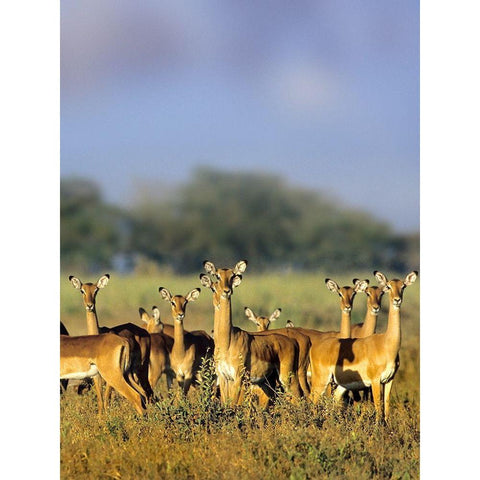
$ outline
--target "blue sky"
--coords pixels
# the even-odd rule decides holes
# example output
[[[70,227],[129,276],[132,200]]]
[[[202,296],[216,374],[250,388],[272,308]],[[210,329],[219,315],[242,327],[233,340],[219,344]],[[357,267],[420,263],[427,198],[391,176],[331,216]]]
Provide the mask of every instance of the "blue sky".
[[[61,1],[61,176],[78,175],[95,178],[109,201],[125,204],[134,201],[139,185],[162,186],[187,182],[196,165],[208,165],[231,170],[260,170],[282,175],[291,185],[326,192],[346,205],[368,210],[400,231],[417,231],[419,224],[419,1],[386,2],[370,1],[225,1],[193,2],[171,1]]]

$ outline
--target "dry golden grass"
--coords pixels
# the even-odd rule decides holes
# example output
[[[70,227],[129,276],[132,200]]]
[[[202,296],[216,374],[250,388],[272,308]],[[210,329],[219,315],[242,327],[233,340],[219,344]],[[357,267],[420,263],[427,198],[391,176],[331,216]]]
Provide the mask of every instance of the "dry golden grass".
[[[158,404],[149,406],[147,418],[139,418],[124,400],[116,396],[107,414],[99,419],[97,415],[95,393],[90,391],[80,397],[70,390],[60,401],[61,478],[65,479],[102,478],[248,479],[253,478],[275,479],[368,478],[419,478],[419,286],[418,281],[405,291],[402,313],[402,333],[401,364],[392,389],[391,421],[387,427],[376,425],[373,406],[367,402],[339,409],[327,397],[316,407],[305,401],[294,407],[281,397],[270,412],[260,412],[249,398],[237,410],[222,406],[209,396],[210,369],[206,368],[205,388],[192,391],[186,400],[176,391],[167,395],[163,378],[158,392],[164,397]],[[268,314],[276,307],[282,307],[279,328],[290,318],[297,325],[326,329],[338,327],[340,316],[337,297],[326,290],[323,278],[330,276],[340,284],[349,284],[353,277],[372,279],[372,275],[358,273],[336,277],[322,274],[249,275],[247,270],[242,284],[232,296],[234,323],[242,328],[254,330],[242,312],[245,305]],[[97,295],[97,310],[101,326],[130,321],[139,324],[138,306],[148,309],[155,304],[160,308],[163,320],[169,321],[169,306],[159,298],[158,286],[166,286],[173,294],[184,293],[199,285],[198,276],[175,277],[159,273],[157,277],[135,276],[121,277],[113,274],[109,285]],[[62,319],[72,334],[85,334],[85,316],[80,295],[68,282],[68,273],[76,274],[84,281],[95,280],[69,271],[61,280],[61,303]],[[203,290],[200,299],[187,308],[186,328],[211,330],[213,324],[210,292]],[[358,294],[354,304],[353,322],[361,321],[365,311],[365,296]],[[382,312],[378,330],[383,332],[387,313]]]

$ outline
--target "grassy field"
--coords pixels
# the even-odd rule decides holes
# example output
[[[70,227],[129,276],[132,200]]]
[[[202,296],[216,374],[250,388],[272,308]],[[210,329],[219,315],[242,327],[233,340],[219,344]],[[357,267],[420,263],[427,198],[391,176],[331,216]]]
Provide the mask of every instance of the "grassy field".
[[[316,407],[304,401],[294,407],[281,398],[270,412],[260,412],[248,398],[242,406],[234,410],[220,405],[207,394],[212,366],[206,365],[205,389],[193,390],[185,400],[175,391],[168,396],[163,378],[158,392],[164,397],[158,404],[149,407],[147,418],[139,418],[123,399],[116,397],[104,418],[99,419],[96,413],[96,400],[93,390],[80,397],[70,390],[60,401],[61,477],[65,479],[90,478],[242,479],[393,478],[419,478],[419,281],[406,289],[402,309],[402,332],[401,363],[392,390],[391,423],[386,427],[375,425],[373,405],[361,403],[339,411],[327,397]],[[369,278],[372,284],[377,284],[371,272],[355,272],[337,277],[331,273],[250,275],[247,269],[242,283],[232,297],[234,325],[254,331],[254,326],[243,314],[246,305],[259,314],[269,315],[275,308],[282,308],[281,316],[271,328],[283,327],[289,318],[295,325],[325,329],[338,329],[340,320],[339,298],[325,288],[324,280],[327,275],[341,285],[351,284],[352,278]],[[141,325],[138,307],[150,310],[153,305],[159,306],[162,320],[171,323],[169,306],[157,293],[160,286],[168,288],[172,294],[183,294],[200,285],[198,275],[174,276],[168,273],[156,272],[148,275],[123,276],[112,274],[109,284],[97,295],[97,312],[100,324],[109,326],[129,321]],[[86,334],[85,314],[80,293],[68,282],[68,274],[75,274],[83,281],[97,281],[78,272],[68,272],[61,277],[61,318],[71,335]],[[185,328],[211,331],[213,327],[212,293],[203,288],[200,298],[187,307]],[[366,295],[358,294],[354,301],[353,322],[362,321],[365,313]],[[384,331],[386,323],[388,300],[384,297],[377,331]],[[398,276],[386,271],[388,278]]]

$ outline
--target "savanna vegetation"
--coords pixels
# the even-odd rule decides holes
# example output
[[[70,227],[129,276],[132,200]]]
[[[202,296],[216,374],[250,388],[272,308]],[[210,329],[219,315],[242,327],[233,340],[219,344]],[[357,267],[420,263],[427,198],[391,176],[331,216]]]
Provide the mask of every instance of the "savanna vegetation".
[[[190,391],[185,400],[176,388],[168,395],[163,378],[156,389],[161,398],[157,404],[148,406],[148,416],[140,418],[125,400],[116,396],[106,415],[98,418],[94,389],[79,396],[70,388],[60,401],[61,477],[65,479],[100,478],[139,478],[244,479],[391,478],[406,479],[419,477],[419,281],[406,289],[402,309],[402,346],[400,352],[400,367],[394,382],[391,401],[391,418],[387,426],[376,424],[373,405],[365,401],[339,410],[328,396],[315,406],[304,400],[295,406],[280,395],[274,407],[266,412],[259,410],[248,395],[241,407],[233,408],[221,404],[210,395],[213,380],[211,364],[204,364],[204,381],[199,389]],[[277,307],[282,308],[281,316],[271,328],[283,327],[289,319],[296,325],[323,329],[338,329],[340,318],[339,299],[325,288],[324,277],[334,278],[340,285],[350,284],[353,278],[367,278],[376,283],[370,270],[357,270],[339,274],[335,271],[319,270],[314,272],[245,273],[244,280],[232,297],[234,325],[253,331],[256,327],[244,315],[244,307],[248,306],[258,313],[268,315]],[[165,270],[151,268],[148,274],[121,275],[112,271],[109,285],[97,294],[97,312],[100,324],[109,326],[129,321],[141,325],[138,309],[140,305],[149,311],[154,304],[160,308],[162,321],[171,323],[169,305],[160,298],[158,287],[165,286],[174,294],[183,294],[200,285],[198,274],[177,275]],[[75,274],[85,281],[97,281],[89,272],[65,271],[61,279],[61,319],[72,335],[86,334],[85,313],[81,297],[68,280],[68,274]],[[203,288],[199,299],[187,308],[184,328],[211,331],[213,327],[212,294]],[[365,313],[366,295],[359,293],[355,298],[352,316],[352,323],[361,322]],[[388,303],[384,298],[377,331],[385,331]],[[391,271],[385,271],[388,277],[404,277]]]
[[[108,204],[94,181],[71,177],[61,181],[61,241],[60,318],[71,335],[87,334],[85,311],[80,293],[67,280],[73,274],[85,282],[95,282],[102,273],[112,274],[108,286],[97,293],[97,312],[100,326],[113,326],[128,322],[141,324],[138,308],[160,307],[162,321],[171,323],[169,305],[160,298],[158,287],[167,287],[173,295],[184,294],[199,286],[203,260],[212,260],[219,268],[247,258],[249,266],[242,283],[232,297],[233,324],[251,332],[256,328],[244,315],[246,305],[260,315],[269,315],[278,307],[283,311],[271,328],[284,327],[288,319],[298,326],[338,331],[340,322],[339,299],[325,288],[325,277],[330,277],[340,285],[351,285],[354,277],[376,283],[372,271],[381,270],[390,278],[419,269],[419,234],[401,235],[367,213],[345,207],[321,194],[289,186],[279,177],[264,174],[236,173],[200,168],[188,183],[157,191],[141,190],[128,207]],[[60,472],[63,479],[119,478],[178,479],[348,479],[419,478],[419,280],[407,289],[402,307],[402,342],[399,367],[392,389],[389,425],[376,424],[373,403],[359,402],[340,409],[326,396],[316,406],[305,400],[293,405],[281,393],[271,410],[261,411],[249,394],[236,409],[211,397],[214,367],[208,362],[203,365],[204,382],[185,399],[177,389],[167,393],[165,378],[157,385],[158,403],[148,406],[148,415],[142,419],[124,399],[115,395],[106,415],[97,416],[95,389],[78,395],[71,385],[60,401]],[[184,324],[187,330],[203,329],[210,334],[213,328],[212,292],[203,287],[198,301],[188,306]],[[359,293],[355,299],[351,323],[361,322],[365,314],[366,295]],[[384,299],[376,331],[385,331],[389,300]]]

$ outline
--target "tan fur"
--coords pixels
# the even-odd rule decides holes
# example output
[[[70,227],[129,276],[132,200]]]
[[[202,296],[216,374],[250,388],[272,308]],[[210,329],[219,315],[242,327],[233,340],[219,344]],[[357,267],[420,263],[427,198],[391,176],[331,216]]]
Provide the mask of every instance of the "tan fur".
[[[102,376],[106,382],[131,403],[139,414],[145,414],[145,397],[136,388],[136,384],[132,380],[130,373],[131,355],[130,344],[128,340],[112,333],[96,335],[73,336],[60,335],[60,378],[75,378],[79,379]],[[104,410],[99,409],[99,415]]]
[[[267,335],[273,333],[287,336],[287,337],[295,339],[299,347],[298,376],[301,389],[304,396],[308,397],[310,393],[310,387],[308,383],[307,374],[310,362],[309,355],[311,344],[310,337],[291,327],[269,330],[270,323],[277,319],[281,311],[280,309],[275,310],[270,317],[256,315],[250,308],[246,307],[245,312],[246,316],[257,325],[257,331]]]
[[[157,333],[150,333],[151,343],[148,376],[148,381],[154,390],[161,376],[165,373],[168,390],[171,388],[173,378],[175,378],[175,374],[170,365],[170,355],[173,345],[173,337],[163,333],[163,324],[159,320],[160,318],[158,308],[154,306],[152,309],[152,315],[149,315],[143,308],[139,308],[140,319],[147,324],[147,328],[157,329]]]
[[[225,403],[230,402],[234,405],[241,403],[243,391],[243,381],[247,376],[253,384],[258,385],[264,393],[261,402],[267,405],[274,395],[274,385],[277,377],[289,396],[296,398],[302,396],[298,380],[298,344],[294,339],[278,334],[267,335],[250,333],[232,325],[231,310],[231,297],[234,288],[239,285],[247,265],[246,261],[239,261],[233,269],[228,268],[216,269],[212,262],[204,261],[204,267],[208,275],[202,274],[200,277],[202,284],[213,291],[214,321],[215,361],[217,377],[220,389],[221,400]]]
[[[367,297],[367,307],[364,322],[357,324],[351,326],[351,338],[363,338],[372,335],[376,330],[377,318],[381,308],[381,300],[384,293],[384,289],[376,286],[368,286],[364,291]]]
[[[188,332],[184,330],[183,323],[185,317],[186,307],[189,302],[195,301],[198,297],[200,289],[195,289],[189,292],[186,296],[178,295],[173,296],[166,288],[160,287],[159,291],[163,299],[170,303],[172,316],[174,323],[174,337],[173,346],[170,353],[170,364],[171,368],[175,373],[177,381],[186,396],[191,385],[195,386],[196,382],[201,382],[200,371],[203,359],[213,356],[214,346],[213,340],[206,332],[202,331]]]
[[[127,323],[110,328],[99,326],[96,310],[96,297],[99,289],[104,288],[108,283],[110,275],[105,273],[95,284],[90,282],[84,283],[76,277],[70,275],[69,280],[75,288],[80,290],[86,311],[87,331],[89,335],[95,334],[112,332],[129,340],[132,351],[132,362],[131,366],[135,379],[143,393],[150,402],[153,398],[153,391],[148,380],[148,365],[151,345],[150,336],[144,329],[132,323]],[[111,392],[111,388],[107,385],[105,393],[105,402],[103,401],[102,384],[100,377],[95,377],[94,380],[97,394],[99,409],[103,409],[104,404],[107,405]]]
[[[381,288],[388,292],[390,297],[388,323],[386,332],[381,334],[374,334],[368,337],[347,339],[330,338],[311,346],[310,357],[312,372],[312,383],[311,394],[313,400],[317,401],[319,396],[324,393],[329,382],[333,379],[338,385],[335,395],[338,400],[346,390],[356,390],[371,386],[375,406],[377,413],[377,420],[388,419],[389,413],[389,396],[392,382],[399,365],[398,356],[401,340],[400,317],[400,307],[402,300],[404,288],[416,280],[417,272],[410,272],[403,281],[396,279],[389,281],[381,272],[374,272]]]

